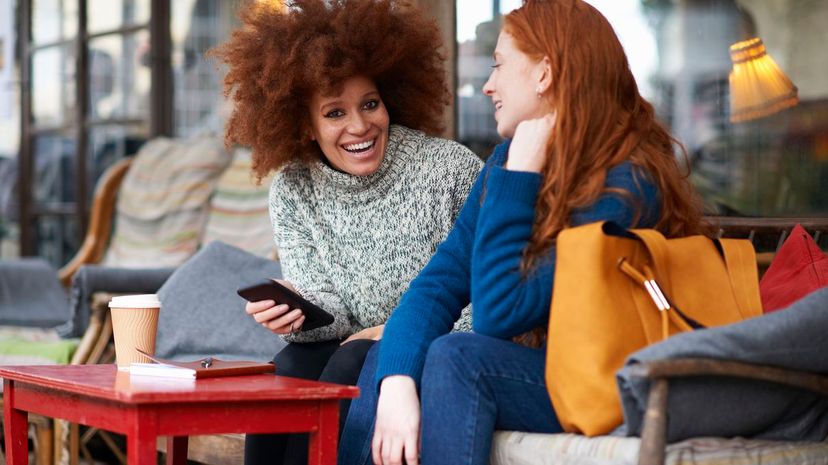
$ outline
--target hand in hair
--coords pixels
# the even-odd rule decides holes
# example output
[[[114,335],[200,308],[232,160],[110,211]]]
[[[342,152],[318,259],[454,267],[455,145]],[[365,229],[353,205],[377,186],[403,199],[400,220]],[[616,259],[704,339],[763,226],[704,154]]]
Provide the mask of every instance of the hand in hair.
[[[519,123],[509,149],[507,162],[505,166],[507,170],[518,171],[535,172],[540,173],[546,162],[548,143],[553,134],[556,120],[556,113],[553,112],[537,119],[525,120]]]

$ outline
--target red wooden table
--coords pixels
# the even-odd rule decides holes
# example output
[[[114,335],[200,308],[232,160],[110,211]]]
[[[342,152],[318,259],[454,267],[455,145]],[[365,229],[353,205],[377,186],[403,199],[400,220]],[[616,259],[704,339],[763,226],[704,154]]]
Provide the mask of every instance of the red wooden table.
[[[227,433],[273,433],[310,432],[309,464],[335,464],[338,430],[339,400],[358,396],[358,388],[276,376],[267,374],[194,380],[139,376],[130,376],[128,372],[119,372],[114,365],[59,365],[55,366],[0,366],[0,375],[4,380],[4,418],[6,441],[6,460],[9,465],[24,465],[28,464],[27,417],[30,412],[96,427],[126,435],[128,463],[132,465],[156,465],[156,437],[167,436],[167,464],[186,464],[188,435]]]

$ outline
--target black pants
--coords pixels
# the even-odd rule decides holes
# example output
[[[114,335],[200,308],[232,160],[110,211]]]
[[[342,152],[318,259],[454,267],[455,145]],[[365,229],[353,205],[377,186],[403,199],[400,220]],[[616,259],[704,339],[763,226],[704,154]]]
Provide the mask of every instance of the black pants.
[[[340,346],[341,340],[312,343],[292,343],[285,347],[274,359],[277,375],[308,379],[355,386],[368,351],[376,341],[359,339]],[[258,465],[307,464],[308,456],[308,434],[247,434],[245,441],[244,465]],[[347,399],[340,402],[339,431],[341,433],[351,401]]]

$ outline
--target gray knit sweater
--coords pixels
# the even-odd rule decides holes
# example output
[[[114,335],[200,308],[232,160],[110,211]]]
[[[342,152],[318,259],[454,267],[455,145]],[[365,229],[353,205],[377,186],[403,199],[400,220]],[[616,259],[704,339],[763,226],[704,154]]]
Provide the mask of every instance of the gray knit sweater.
[[[354,176],[334,170],[320,161],[310,165],[290,164],[276,174],[270,189],[270,213],[284,277],[305,297],[333,314],[336,322],[328,326],[283,337],[290,342],[308,342],[343,338],[365,328],[383,324],[397,305],[402,295],[448,234],[482,166],[482,161],[465,147],[455,142],[427,136],[423,133],[400,126],[391,125],[385,157],[377,171],[369,176]],[[468,331],[471,327],[468,308],[455,328]]]

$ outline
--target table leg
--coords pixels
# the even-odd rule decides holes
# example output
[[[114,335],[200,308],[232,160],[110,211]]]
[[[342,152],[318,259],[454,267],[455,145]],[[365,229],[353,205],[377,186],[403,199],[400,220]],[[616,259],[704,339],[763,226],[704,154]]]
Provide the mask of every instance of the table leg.
[[[186,465],[187,461],[188,445],[188,436],[167,436],[167,452],[166,465]]]
[[[10,465],[28,465],[28,413],[15,408],[15,393],[14,382],[10,380],[4,380],[4,424],[6,448],[6,463]]]
[[[139,411],[133,410],[131,417],[126,421],[130,422],[127,434],[127,461],[128,465],[157,465],[157,439],[156,418],[153,412]]]
[[[309,452],[308,465],[335,465],[337,458],[337,449],[339,421],[339,400],[320,401],[319,421],[317,431],[309,433]]]

